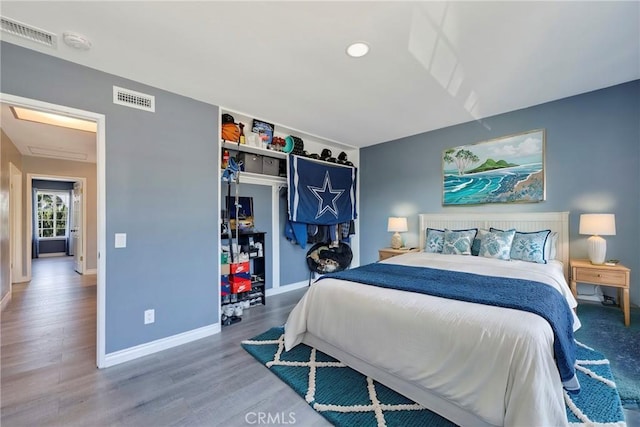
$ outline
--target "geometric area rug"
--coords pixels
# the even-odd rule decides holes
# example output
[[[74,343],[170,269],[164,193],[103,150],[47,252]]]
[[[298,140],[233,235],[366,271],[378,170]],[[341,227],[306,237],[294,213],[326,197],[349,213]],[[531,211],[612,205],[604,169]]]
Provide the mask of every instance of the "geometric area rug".
[[[253,338],[242,342],[243,348],[299,394],[315,410],[336,426],[424,426],[449,427],[455,424],[314,348],[301,344],[288,352],[284,351],[284,327],[275,327]],[[609,363],[602,354],[578,342],[576,370],[581,386],[581,392],[575,395],[565,394],[565,404],[570,426],[592,426],[625,427],[624,415],[618,393],[610,370]]]

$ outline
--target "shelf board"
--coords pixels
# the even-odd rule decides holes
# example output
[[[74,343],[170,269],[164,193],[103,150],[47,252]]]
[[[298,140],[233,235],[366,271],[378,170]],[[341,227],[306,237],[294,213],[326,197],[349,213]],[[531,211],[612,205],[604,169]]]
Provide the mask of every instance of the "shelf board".
[[[269,157],[284,159],[287,159],[288,153],[278,151],[270,150],[264,148],[252,146],[246,144],[238,145],[237,143],[233,143],[225,141],[222,141],[222,147],[226,149],[263,155]]]
[[[268,175],[241,171],[239,174],[240,182],[242,184],[247,184],[268,185],[277,184],[287,186],[287,178],[278,176]],[[229,182],[220,177],[223,183]],[[220,170],[220,176],[225,170]]]

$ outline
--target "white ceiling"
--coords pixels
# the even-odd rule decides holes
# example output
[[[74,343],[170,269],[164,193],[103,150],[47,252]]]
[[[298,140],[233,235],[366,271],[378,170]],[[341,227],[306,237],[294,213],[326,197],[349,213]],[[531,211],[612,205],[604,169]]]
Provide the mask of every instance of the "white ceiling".
[[[23,156],[46,157],[56,159],[96,163],[96,134],[92,132],[82,131],[51,125],[16,119],[10,108],[9,104],[0,103],[0,121],[2,129],[12,141]]]
[[[4,40],[87,66],[270,121],[355,146],[361,147],[498,114],[622,83],[640,78],[640,2],[271,2],[151,2],[22,2],[2,1],[2,15],[59,35],[57,49],[42,47],[3,33]],[[62,43],[62,32],[73,31],[86,35],[93,45],[90,51],[76,51]],[[344,55],[347,44],[360,39],[371,44],[370,54],[356,60]]]

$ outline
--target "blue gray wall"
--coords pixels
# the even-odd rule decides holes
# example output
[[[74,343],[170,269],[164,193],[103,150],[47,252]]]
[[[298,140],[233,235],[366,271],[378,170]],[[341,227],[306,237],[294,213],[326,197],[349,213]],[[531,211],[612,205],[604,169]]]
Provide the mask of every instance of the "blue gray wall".
[[[273,273],[272,269],[274,254],[270,252],[273,236],[271,232],[272,213],[271,206],[271,186],[247,184],[241,184],[239,188],[239,196],[244,197],[253,197],[253,205],[254,227],[257,231],[266,232],[264,254],[265,252],[265,267],[266,289],[273,288]],[[223,196],[226,196],[226,184],[223,183]],[[235,197],[235,187],[232,185],[232,197]],[[223,244],[227,243],[226,239],[222,239]]]
[[[310,274],[306,262],[306,253],[311,245],[308,243],[305,249],[301,248],[298,244],[294,244],[285,237],[284,233],[280,233],[280,276],[282,285],[297,283],[303,281],[308,281]],[[288,217],[288,208],[287,189],[282,189],[280,195],[279,203],[280,215],[280,229],[284,230],[287,217]]]
[[[217,135],[219,111],[217,107],[2,42],[1,84],[2,92],[104,114],[106,118],[106,233],[107,237],[106,294],[106,352],[112,352],[216,323],[219,317],[217,302],[218,264],[217,240],[219,232],[217,221],[218,198]],[[156,113],[151,113],[112,104],[112,85],[154,95],[156,99]],[[127,248],[114,250],[114,233],[127,233]],[[143,311],[150,308],[156,309],[156,322],[150,325],[143,325]]]
[[[579,214],[584,213],[616,213],[617,236],[607,236],[608,258],[617,258],[632,269],[631,301],[640,306],[640,80],[488,118],[417,135],[361,149],[361,191],[360,196],[361,264],[377,260],[377,248],[389,246],[390,234],[385,231],[388,216],[408,216],[409,232],[404,235],[407,246],[418,246],[418,212],[510,212],[570,211],[570,255],[575,258],[586,258],[586,237],[578,234]],[[546,128],[546,201],[538,204],[488,205],[468,207],[442,207],[442,154],[444,149],[539,128]]]
[[[266,246],[266,275],[267,279],[266,288],[270,289],[274,287],[273,270],[273,254],[268,251],[272,244],[272,239],[277,238],[279,242],[280,281],[279,286],[284,286],[308,280],[309,276],[306,261],[306,252],[310,246],[304,249],[286,239],[283,232],[287,215],[287,208],[286,189],[281,189],[279,197],[279,208],[280,232],[275,236],[270,232],[272,219],[271,204],[272,190],[270,186],[242,184],[239,192],[239,196],[253,197],[254,219],[256,229],[260,231],[268,231],[265,238]],[[226,195],[226,184],[222,184],[223,200]],[[232,186],[232,197],[234,194],[235,188]],[[224,237],[221,241],[226,244]]]

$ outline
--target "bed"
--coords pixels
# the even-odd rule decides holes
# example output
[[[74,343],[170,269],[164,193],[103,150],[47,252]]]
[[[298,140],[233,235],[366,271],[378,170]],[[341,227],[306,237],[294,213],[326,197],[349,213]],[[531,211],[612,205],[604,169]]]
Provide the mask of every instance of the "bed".
[[[554,358],[554,335],[548,322],[538,315],[523,311],[377,287],[349,281],[326,278],[312,286],[290,314],[285,327],[285,348],[289,349],[302,342],[328,354],[406,396],[459,425],[474,426],[567,425],[562,383]],[[444,229],[482,228],[515,229],[523,232],[547,229],[557,233],[556,259],[545,264],[517,261],[506,261],[475,256],[421,253],[410,253],[382,261],[383,263],[430,267],[470,273],[532,280],[555,288],[573,310],[577,304],[567,284],[568,264],[568,212],[513,214],[420,214],[420,248],[425,248],[426,227]],[[581,325],[572,310],[574,331]]]

